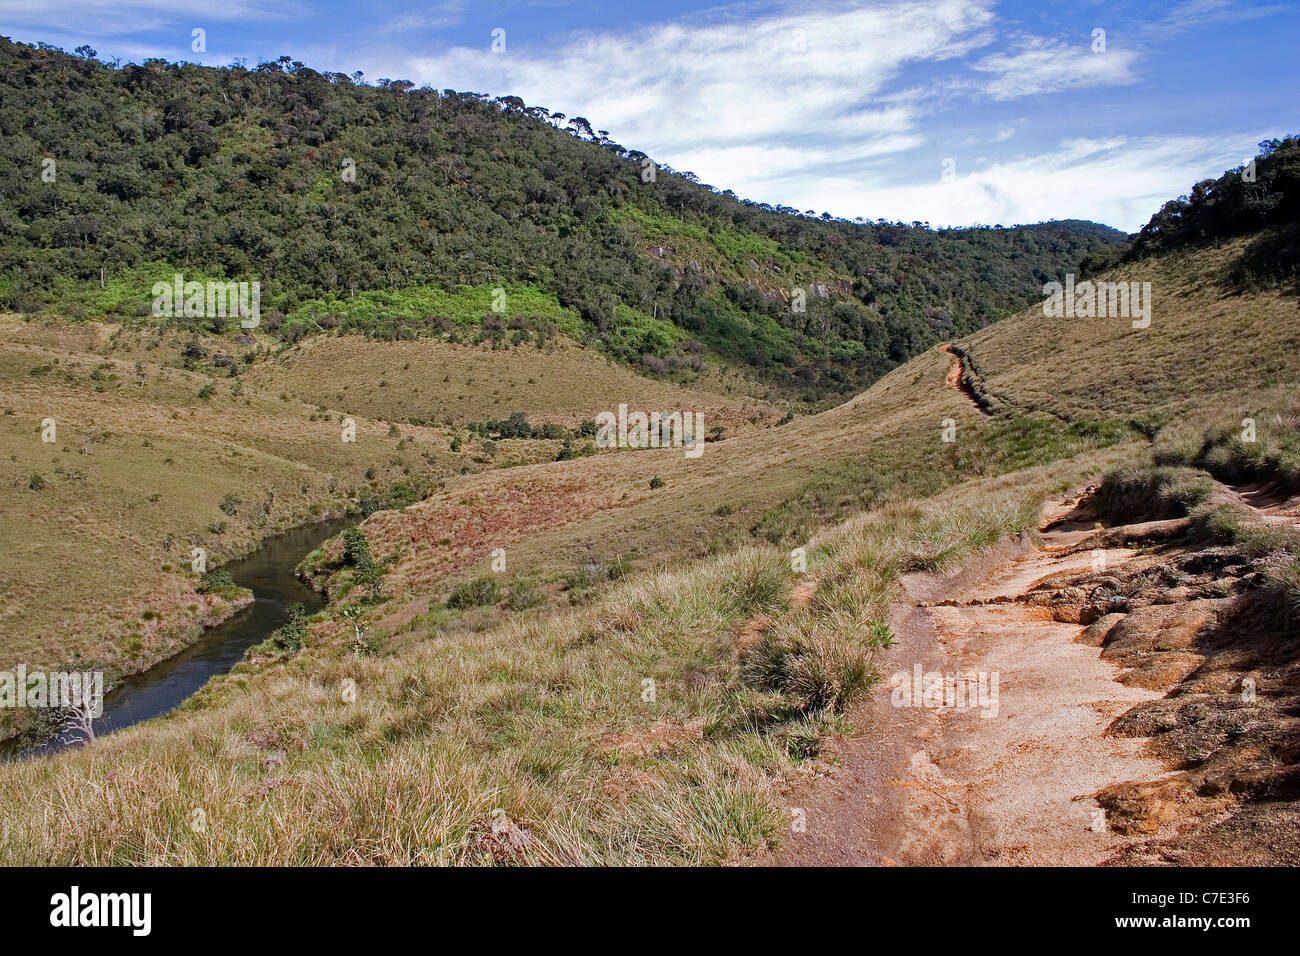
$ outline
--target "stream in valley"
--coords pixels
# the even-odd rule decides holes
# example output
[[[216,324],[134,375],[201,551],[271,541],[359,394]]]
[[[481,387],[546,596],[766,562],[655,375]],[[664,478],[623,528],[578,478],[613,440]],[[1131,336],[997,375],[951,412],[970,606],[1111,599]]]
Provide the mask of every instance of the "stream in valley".
[[[255,602],[226,621],[206,631],[195,644],[142,672],[125,678],[104,696],[104,714],[93,722],[97,737],[171,711],[195,693],[213,676],[227,672],[242,659],[247,649],[261,642],[289,619],[291,605],[302,604],[309,615],[324,605],[324,597],[298,580],[293,571],[306,554],[357,521],[353,516],[301,526],[270,539],[250,555],[223,565],[237,584],[252,590]],[[57,739],[21,752],[23,756],[46,755],[81,740],[73,733],[70,740]],[[0,755],[6,750],[0,743]]]

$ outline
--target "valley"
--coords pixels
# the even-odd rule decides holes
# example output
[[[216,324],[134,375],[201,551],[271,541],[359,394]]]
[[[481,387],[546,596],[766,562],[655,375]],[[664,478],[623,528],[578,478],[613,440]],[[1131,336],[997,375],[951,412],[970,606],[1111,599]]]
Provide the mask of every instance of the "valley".
[[[0,670],[97,672],[111,688],[100,734],[47,746],[67,715],[0,708],[0,742],[27,755],[0,762],[0,860],[19,866],[1039,866],[1294,865],[1300,858],[1300,365],[1300,139],[1264,141],[1256,158],[1165,203],[1135,235],[1083,220],[953,228],[833,216],[741,199],[659,163],[564,115],[519,100],[316,71],[290,58],[221,67],[157,60],[121,65],[0,39],[0,542]],[[256,325],[202,306],[153,309],[151,290],[177,276],[218,289],[256,291]],[[26,176],[69,122],[54,180]]]
[[[68,815],[59,846],[77,846],[77,860],[357,862],[355,832],[377,836],[365,860],[463,863],[482,855],[505,862],[812,862],[797,848],[809,838],[782,832],[790,804],[806,810],[822,847],[836,827],[799,789],[824,778],[845,800],[900,788],[909,798],[898,845],[856,862],[1100,862],[1119,853],[1156,853],[1179,825],[1203,826],[1237,804],[1252,812],[1254,790],[1227,802],[1206,799],[1172,816],[1159,809],[1168,798],[1115,788],[1129,780],[1172,781],[1168,756],[1147,755],[1141,736],[1114,739],[1118,763],[1047,777],[1018,759],[1015,773],[1032,773],[1043,781],[1041,791],[1020,791],[1026,817],[1045,824],[1040,800],[1062,801],[1058,824],[1018,850],[1014,817],[989,822],[979,809],[992,795],[961,797],[947,753],[970,734],[1007,726],[978,749],[991,760],[1025,732],[1051,765],[1050,721],[1038,694],[1023,700],[1017,686],[1058,682],[1050,670],[1093,658],[1094,648],[1070,640],[1080,625],[1041,624],[1061,629],[1061,664],[988,636],[983,623],[945,651],[962,669],[1000,671],[1003,713],[1023,715],[1009,724],[969,716],[971,731],[928,709],[902,711],[924,721],[938,720],[928,760],[858,773],[852,750],[895,724],[872,717],[888,700],[895,647],[916,655],[925,643],[908,616],[964,614],[960,587],[944,575],[965,574],[967,593],[995,610],[1017,587],[1051,599],[1026,620],[1051,622],[1053,591],[1033,582],[1087,572],[1095,550],[1087,534],[1113,535],[1102,546],[1109,574],[1139,559],[1121,524],[1113,532],[1045,531],[1047,563],[1012,559],[1020,583],[981,583],[1000,556],[1032,537],[1044,500],[1151,460],[1142,432],[1104,418],[1114,401],[1109,375],[1121,375],[1130,396],[1122,414],[1159,415],[1167,409],[1161,364],[1136,359],[1112,373],[1100,364],[1062,391],[1073,403],[1038,411],[1035,372],[1053,351],[1074,347],[1030,311],[957,346],[974,359],[976,393],[996,397],[992,415],[951,384],[954,356],[937,348],[892,373],[853,402],[709,444],[694,461],[674,449],[625,450],[562,461],[448,474],[441,490],[400,510],[379,510],[360,524],[375,560],[385,569],[376,596],[363,597],[337,539],[304,562],[305,573],[326,589],[331,603],[312,617],[299,650],[269,641],[173,715],[102,737],[95,748],[130,776],[115,793],[123,814]],[[1061,705],[1091,714],[1089,734],[1160,702],[1164,683],[1114,684],[1106,654]],[[1150,348],[1172,362],[1200,352],[1214,325],[1186,336],[1183,316],[1203,316],[1205,289],[1156,298],[1159,307],[1149,330],[1093,323],[1088,341],[1134,335],[1162,336]],[[54,844],[22,829],[23,806],[59,789],[62,774],[98,776],[73,749],[45,762],[35,778],[0,769],[10,829],[36,842],[33,854],[56,854]],[[169,807],[183,821],[188,793],[229,794],[204,798],[207,819],[221,822],[209,834],[188,836],[168,823],[166,857],[131,851],[137,828],[166,820],[144,806]],[[1222,310],[1221,324],[1257,321],[1261,334],[1292,335],[1279,320],[1290,301],[1254,296]],[[351,816],[351,836],[318,829],[312,823],[355,814],[397,787],[404,809],[399,820]],[[1169,423],[1154,448],[1239,412],[1221,401]],[[234,845],[216,835],[255,831],[264,812],[298,821],[256,843]],[[511,839],[502,845],[477,806],[500,805],[511,822]],[[1296,385],[1267,385],[1252,400],[1285,405]],[[496,595],[463,602],[453,596],[487,577]],[[367,775],[336,777],[330,767],[364,761]],[[788,551],[804,547],[808,572],[792,572]],[[1093,831],[1090,806],[1107,808],[1102,837]],[[918,592],[917,573],[949,583]],[[1001,364],[1009,343],[1028,364]],[[941,437],[944,419],[955,422],[956,442]],[[847,705],[872,686],[865,711]],[[262,803],[244,804],[238,794],[263,793]],[[365,651],[353,647],[353,630],[366,636]],[[504,572],[491,568],[497,549],[504,553]],[[1217,360],[1242,367],[1226,347]]]

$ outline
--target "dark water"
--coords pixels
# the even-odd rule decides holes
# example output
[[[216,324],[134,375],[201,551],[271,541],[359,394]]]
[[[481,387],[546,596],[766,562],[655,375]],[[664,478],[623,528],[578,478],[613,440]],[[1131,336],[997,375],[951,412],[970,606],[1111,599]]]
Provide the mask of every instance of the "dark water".
[[[356,519],[342,518],[296,528],[267,541],[260,549],[245,558],[224,565],[238,584],[253,590],[254,603],[223,623],[206,631],[197,643],[141,673],[126,678],[105,695],[103,715],[94,722],[96,737],[171,711],[201,688],[212,676],[224,673],[241,660],[247,649],[261,642],[289,619],[289,608],[296,603],[304,605],[309,614],[323,606],[324,597],[301,583],[294,575],[294,568],[309,552],[353,523]],[[69,744],[65,741],[55,741],[24,751],[24,755],[49,754]]]

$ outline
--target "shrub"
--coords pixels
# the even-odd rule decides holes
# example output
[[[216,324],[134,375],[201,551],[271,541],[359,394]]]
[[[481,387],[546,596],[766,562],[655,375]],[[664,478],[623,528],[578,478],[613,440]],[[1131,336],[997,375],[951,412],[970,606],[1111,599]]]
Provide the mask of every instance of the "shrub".
[[[455,587],[445,603],[449,609],[459,609],[496,604],[500,599],[500,589],[496,579],[490,576],[481,576],[470,581],[461,583]]]
[[[508,608],[515,611],[521,611],[535,606],[541,602],[541,594],[535,583],[527,579],[519,579],[512,584],[505,602]]]
[[[368,540],[360,528],[354,526],[345,530],[342,535],[342,563],[349,566],[360,567],[373,565],[373,559],[370,549]]]
[[[356,584],[369,588],[372,592],[376,592],[383,577],[383,569],[373,558],[367,538],[359,528],[354,526],[343,532],[343,541],[342,564],[353,568],[353,580]]]
[[[573,571],[568,573],[564,579],[564,588],[568,591],[581,591],[591,588],[605,579],[605,568],[600,562],[589,561],[581,564]]]
[[[221,500],[218,506],[221,511],[227,515],[232,516],[237,515],[238,506],[241,502],[240,498],[233,494],[226,494]]]
[[[219,568],[207,571],[202,574],[199,582],[196,586],[196,591],[202,594],[226,595],[241,589],[226,569]]]
[[[879,679],[865,647],[851,645],[841,638],[815,627],[806,631],[793,624],[781,624],[771,629],[746,652],[742,660],[742,674],[747,683],[759,690],[780,694],[791,708],[804,714],[828,710],[840,712],[854,699],[869,689]]]
[[[1140,520],[1154,520],[1171,517],[1182,517],[1190,514],[1195,507],[1208,499],[1215,488],[1212,479],[1197,470],[1183,468],[1158,467],[1115,470],[1105,475],[1094,499],[1094,505],[1100,515],[1113,521],[1124,523]]]
[[[597,454],[597,449],[593,442],[588,442],[575,446],[572,441],[566,438],[557,456],[556,461],[565,461]]]
[[[268,649],[297,653],[305,644],[310,633],[304,606],[300,604],[293,604],[289,611],[289,620],[270,635],[264,645]]]

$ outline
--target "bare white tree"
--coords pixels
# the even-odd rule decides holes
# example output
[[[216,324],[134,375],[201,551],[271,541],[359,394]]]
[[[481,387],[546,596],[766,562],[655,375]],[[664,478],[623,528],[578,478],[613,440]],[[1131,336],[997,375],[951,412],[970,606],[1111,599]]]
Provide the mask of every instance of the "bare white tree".
[[[74,684],[72,690],[72,698],[69,705],[64,711],[62,727],[62,735],[67,742],[72,742],[78,734],[86,745],[95,742],[94,720],[96,707],[80,685]]]

